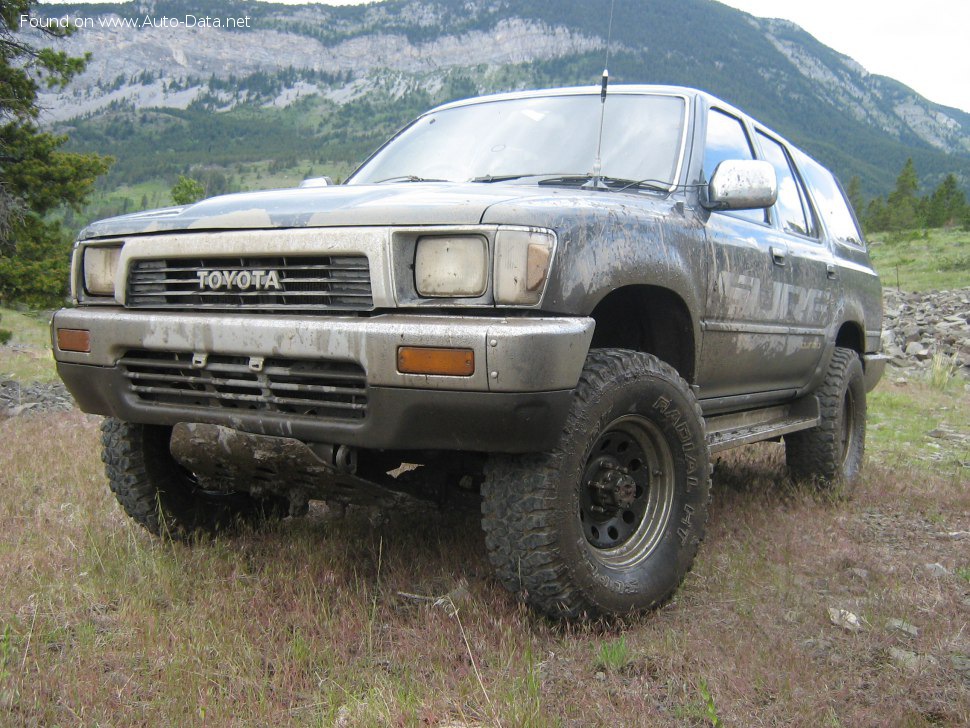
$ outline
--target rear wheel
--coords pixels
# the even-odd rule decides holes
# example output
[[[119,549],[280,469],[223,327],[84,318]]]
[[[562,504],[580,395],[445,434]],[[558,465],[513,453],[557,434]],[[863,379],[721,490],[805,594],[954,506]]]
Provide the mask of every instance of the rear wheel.
[[[814,480],[820,484],[853,483],[860,474],[864,456],[866,420],[866,392],[862,365],[857,352],[837,346],[833,354],[824,380],[817,393],[820,407],[820,422],[816,427],[785,436],[787,464],[793,477]]]
[[[671,367],[649,355],[625,350],[598,350],[590,353],[558,445],[553,451],[540,455],[492,457],[483,487],[483,524],[489,556],[502,583],[544,613],[559,617],[621,613],[658,606],[669,598],[688,572],[704,533],[710,484],[708,453],[700,411],[692,391]]]
[[[288,507],[286,501],[279,498],[256,498],[245,492],[214,490],[201,487],[194,475],[180,466],[168,451],[172,428],[130,423],[108,417],[102,424],[102,458],[111,489],[127,514],[153,534],[184,538],[198,532],[218,532],[234,525],[240,520],[255,521],[286,515]]]

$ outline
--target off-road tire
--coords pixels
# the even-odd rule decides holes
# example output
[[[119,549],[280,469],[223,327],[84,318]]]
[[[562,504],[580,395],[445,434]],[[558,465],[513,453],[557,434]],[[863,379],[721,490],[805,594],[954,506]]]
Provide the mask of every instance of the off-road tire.
[[[785,436],[786,462],[793,478],[811,480],[824,487],[839,483],[852,484],[860,474],[864,456],[866,424],[866,392],[862,364],[857,353],[849,348],[836,347],[832,356],[824,380],[816,393],[820,408],[820,422],[816,427]]]
[[[102,424],[102,457],[110,487],[122,507],[130,517],[154,535],[183,539],[197,533],[211,533],[227,530],[241,521],[256,522],[286,514],[286,503],[278,498],[255,498],[247,493],[205,490],[199,487],[192,474],[179,465],[169,451],[171,428],[130,423],[107,417]]]
[[[601,349],[589,353],[558,443],[549,453],[518,456],[491,456],[486,466],[482,510],[487,552],[501,583],[539,611],[558,618],[620,614],[659,606],[670,598],[688,572],[704,535],[710,491],[710,462],[701,412],[694,393],[673,368],[651,355],[620,349]],[[624,485],[604,497],[604,485],[614,474]]]

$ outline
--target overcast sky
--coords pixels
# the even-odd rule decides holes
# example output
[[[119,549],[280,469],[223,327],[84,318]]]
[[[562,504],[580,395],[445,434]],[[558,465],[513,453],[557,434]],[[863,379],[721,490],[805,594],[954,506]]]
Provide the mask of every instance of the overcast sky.
[[[794,21],[825,44],[859,62],[870,72],[889,76],[904,83],[932,101],[970,111],[970,0],[722,0],[727,4],[760,17],[779,17]],[[275,0],[289,3],[320,2],[333,5],[359,4],[378,0]],[[589,0],[601,3],[608,9],[610,0]]]
[[[861,63],[869,72],[889,76],[904,83],[932,101],[970,111],[970,0],[721,0],[726,4],[760,17],[779,17],[792,20],[825,44]]]
[[[859,62],[870,72],[892,77],[904,83],[932,101],[970,111],[970,0],[721,0],[726,4],[760,17],[776,17],[792,20],[825,44]],[[328,4],[357,4],[376,0],[322,0]],[[596,0],[608,8],[609,0]],[[307,0],[282,0],[286,2],[303,2]]]

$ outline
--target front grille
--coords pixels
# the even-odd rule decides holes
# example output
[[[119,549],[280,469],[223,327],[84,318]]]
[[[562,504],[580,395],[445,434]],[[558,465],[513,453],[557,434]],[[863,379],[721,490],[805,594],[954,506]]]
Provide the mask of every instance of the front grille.
[[[368,259],[364,256],[326,256],[304,257],[279,256],[251,258],[185,258],[162,260],[137,260],[132,263],[127,284],[127,307],[175,310],[194,310],[292,312],[331,311],[344,312],[367,311],[373,308]],[[270,271],[274,272],[278,285],[265,286]],[[199,278],[203,270],[219,276]],[[230,285],[225,284],[230,275],[234,282]]]
[[[253,359],[246,357],[218,355],[201,356],[178,352],[128,351],[119,363],[133,393],[142,401],[154,404],[284,413],[292,415],[358,420],[367,416],[366,373],[358,364],[332,361],[314,362],[279,358]]]

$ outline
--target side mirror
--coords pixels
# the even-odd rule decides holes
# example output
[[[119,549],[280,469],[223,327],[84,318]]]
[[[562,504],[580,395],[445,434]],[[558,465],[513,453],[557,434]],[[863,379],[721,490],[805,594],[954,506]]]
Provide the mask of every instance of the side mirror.
[[[738,210],[764,208],[770,207],[776,202],[778,189],[776,174],[773,166],[766,161],[754,160],[726,160],[719,163],[707,187],[706,199],[701,202],[706,208],[714,210]]]
[[[304,179],[299,186],[301,188],[306,188],[325,187],[334,185],[332,178],[328,176],[321,177],[317,177]]]

